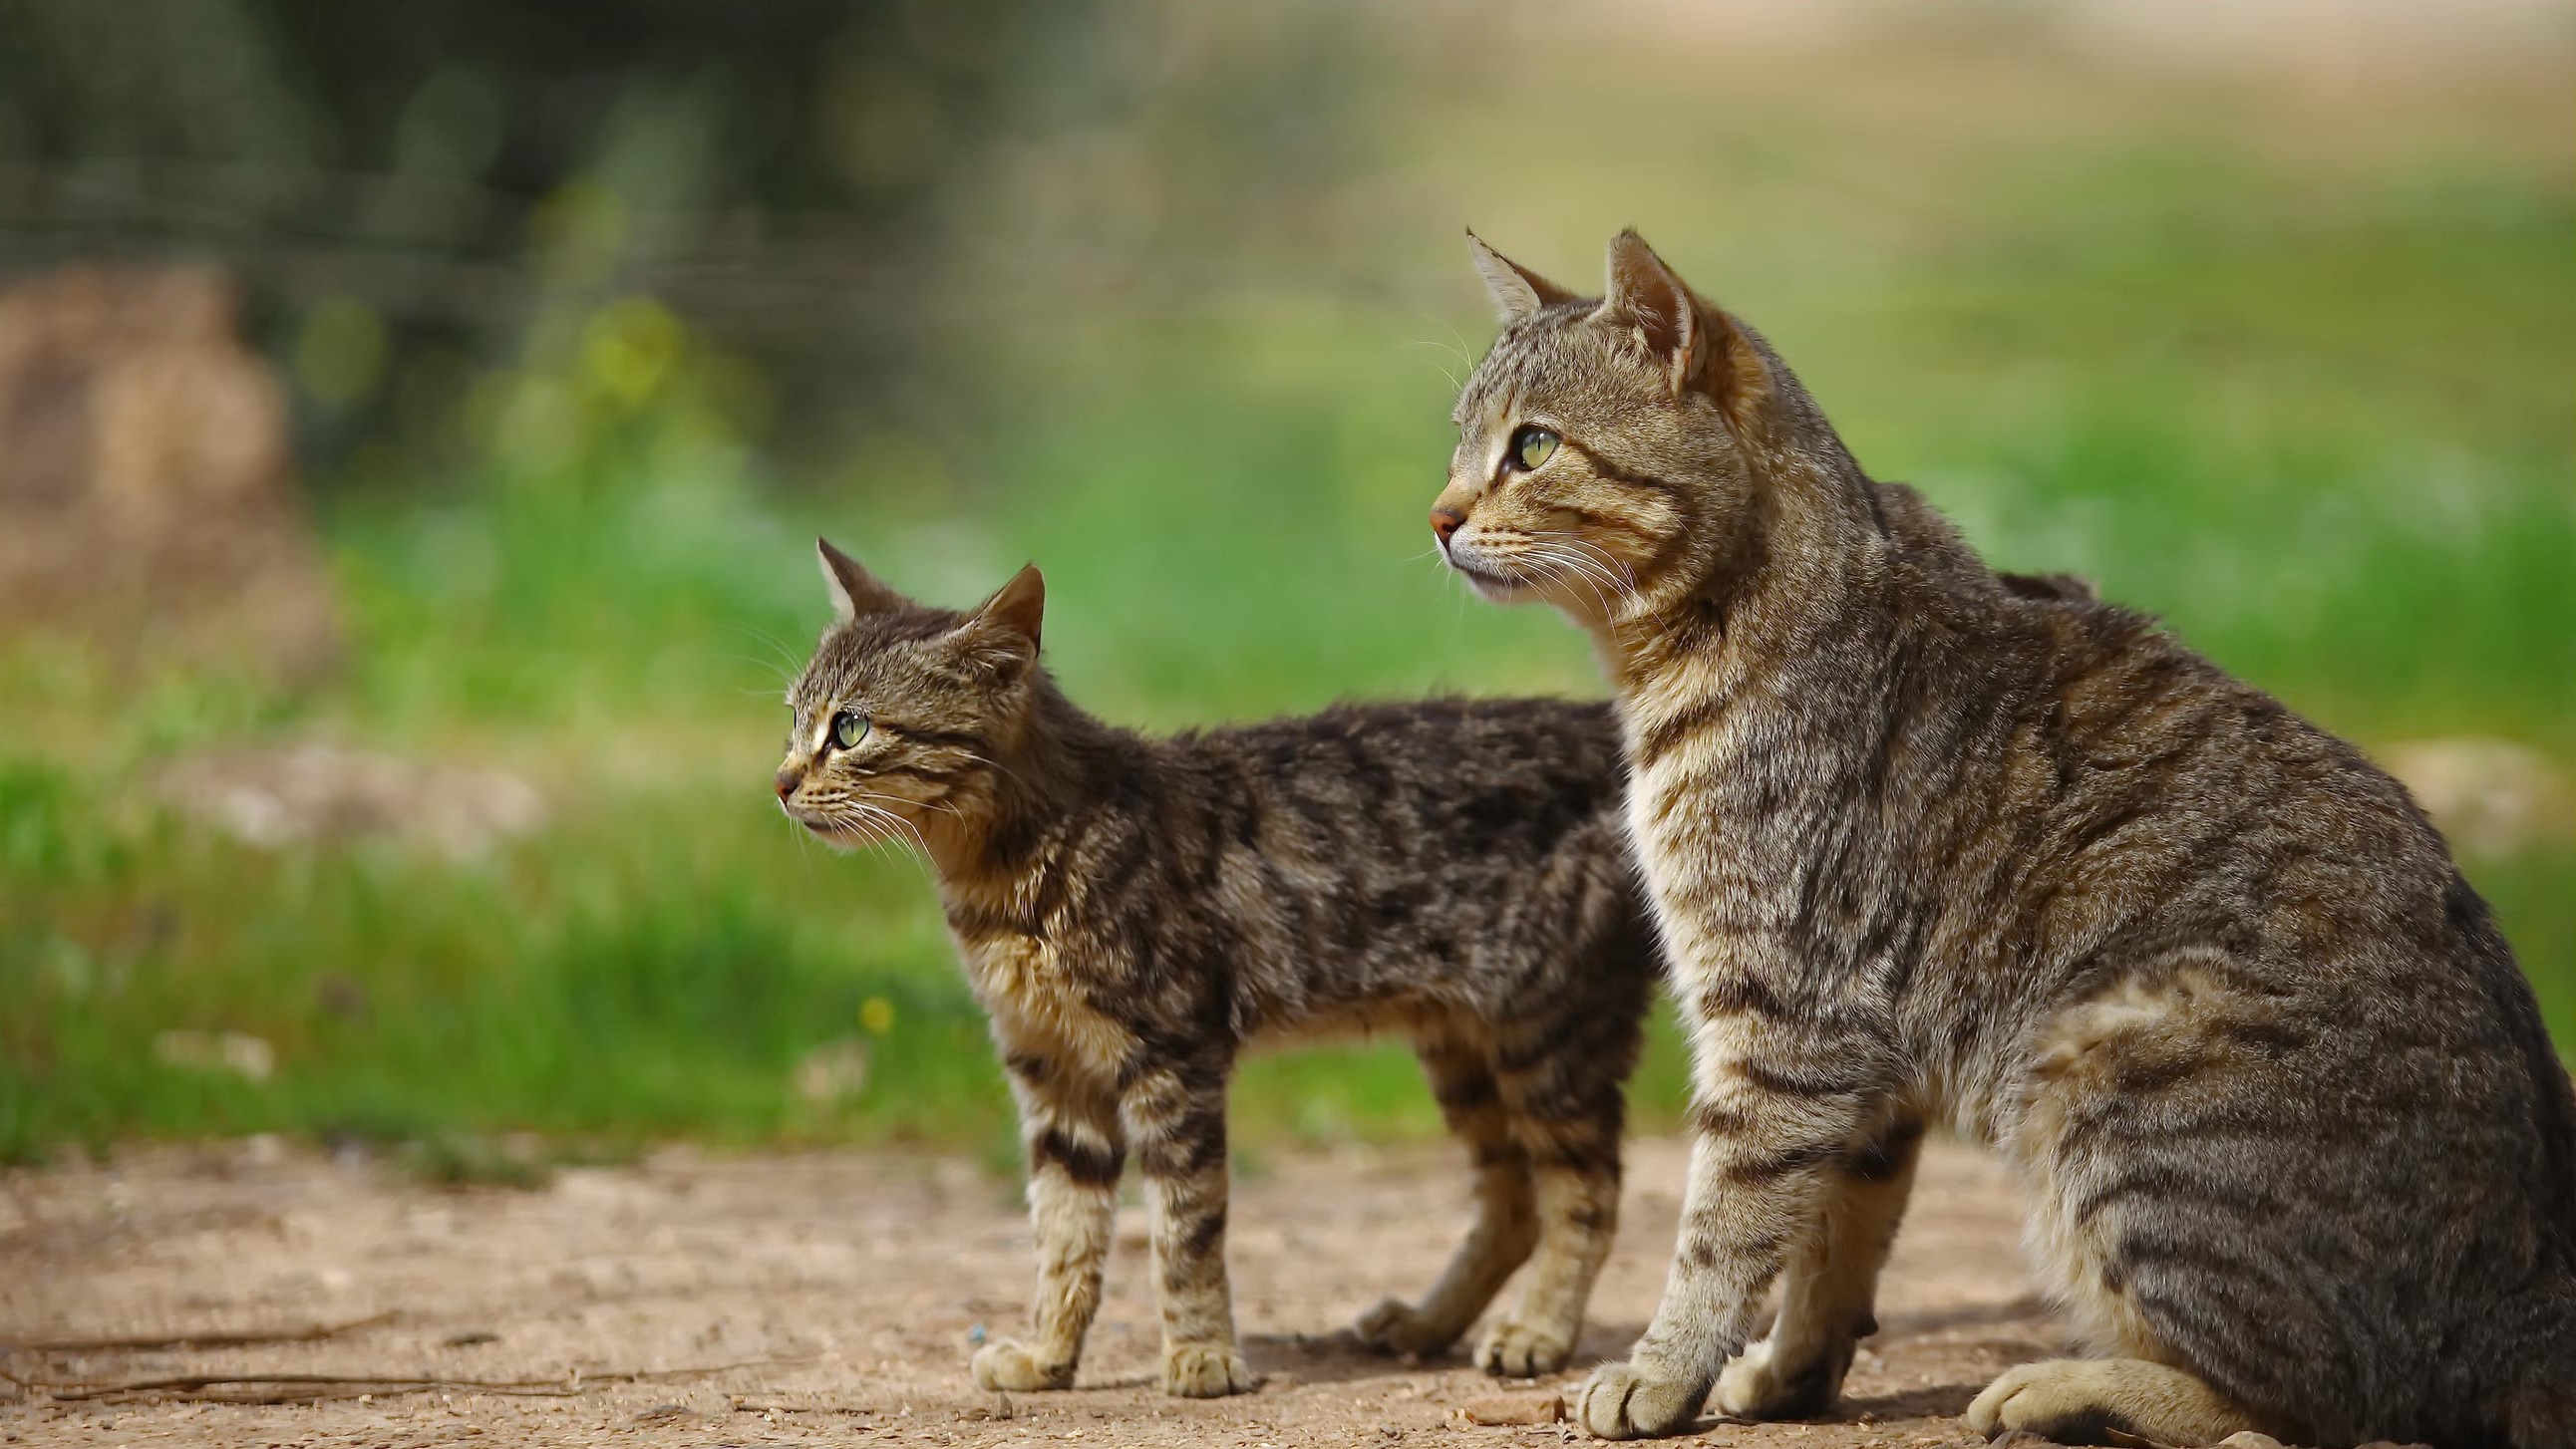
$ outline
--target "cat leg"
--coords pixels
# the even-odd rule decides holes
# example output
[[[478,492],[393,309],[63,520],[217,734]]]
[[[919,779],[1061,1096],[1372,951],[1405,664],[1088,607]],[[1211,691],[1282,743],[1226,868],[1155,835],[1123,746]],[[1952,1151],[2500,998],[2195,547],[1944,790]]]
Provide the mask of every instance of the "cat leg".
[[[2021,1428],[2068,1443],[2106,1443],[2119,1433],[2175,1445],[2207,1445],[2250,1427],[2295,1442],[2350,1442],[2256,1417],[2239,1396],[2268,1384],[2274,1404],[2296,1401],[2281,1384],[2338,1373],[2332,1336],[2302,1336],[2317,1296],[2298,1281],[2313,1268],[2281,1230],[2298,1212],[2294,1196],[2275,1192],[2297,1163],[2290,1115],[2262,1111],[2304,1088],[2267,1065],[2282,1043],[2269,1003],[2228,989],[2221,957],[2184,950],[2118,974],[2103,992],[2063,1010],[2039,1040],[2017,1112],[2005,1123],[2003,1145],[2024,1170],[2035,1268],[2100,1358],[2044,1361],[2010,1369],[1971,1404],[1968,1424],[1990,1435]],[[2224,1375],[2234,1394],[2213,1386]]]
[[[2526,1357],[2516,1383],[2504,1396],[2502,1417],[2512,1449],[2529,1449],[2576,1444],[2576,1274],[2560,1273],[2556,1282],[2540,1290],[2544,1304],[2535,1330],[2526,1337]]]
[[[1227,1058],[1213,1051],[1181,1063],[1147,1068],[1129,1089],[1121,1106],[1147,1190],[1163,1323],[1162,1387],[1175,1396],[1206,1398],[1250,1391],[1256,1383],[1236,1344],[1224,1250],[1229,1191],[1225,1106]]]
[[[1537,1069],[1506,1076],[1503,1089],[1534,1170],[1538,1245],[1514,1310],[1488,1328],[1475,1351],[1478,1365],[1496,1376],[1528,1377],[1560,1370],[1573,1352],[1589,1296],[1615,1236],[1619,1203],[1624,1060],[1579,1050],[1559,1051]]]
[[[2249,1415],[2203,1381],[2180,1369],[2140,1359],[2057,1359],[2016,1366],[1995,1381],[1971,1405],[1965,1417],[1970,1428],[1989,1437],[2020,1429],[2063,1444],[2131,1444],[2142,1438],[2163,1445],[2206,1446],[2258,1425]]]
[[[1116,1188],[1124,1161],[1116,1110],[1106,1092],[1073,1076],[1060,1063],[1015,1053],[1009,1059],[1012,1085],[1019,1104],[1030,1170],[1028,1193],[1038,1263],[1033,1343],[1001,1339],[981,1346],[971,1362],[974,1379],[985,1390],[1031,1391],[1069,1388],[1074,1379],[1084,1338],[1100,1302],[1104,1266],[1111,1247]]]
[[[1588,1432],[1610,1439],[1682,1433],[1694,1421],[1723,1364],[1744,1350],[1768,1292],[1793,1250],[1817,1222],[1819,1197],[1834,1163],[1885,1109],[1866,1073],[1884,1054],[1876,1042],[1853,1031],[1828,1032],[1821,1021],[1787,1011],[1771,990],[1741,978],[1698,988],[1692,1005],[1702,1016],[1694,1043],[1694,1143],[1676,1252],[1656,1314],[1627,1361],[1601,1366],[1581,1391],[1574,1417]]]
[[[1483,1051],[1447,1040],[1422,1043],[1418,1054],[1447,1124],[1466,1143],[1475,1172],[1475,1221],[1436,1284],[1414,1305],[1389,1297],[1361,1316],[1356,1327],[1362,1341],[1381,1352],[1428,1355],[1447,1349],[1467,1329],[1530,1254],[1539,1237],[1528,1156],[1516,1140]]]
[[[1920,1118],[1901,1113],[1838,1161],[1824,1189],[1817,1228],[1803,1239],[1784,1271],[1781,1307],[1770,1334],[1732,1361],[1720,1375],[1715,1401],[1722,1413],[1756,1419],[1804,1418],[1826,1413],[1839,1395],[1857,1339],[1875,1331],[1875,1286],[1907,1204],[1923,1131]]]

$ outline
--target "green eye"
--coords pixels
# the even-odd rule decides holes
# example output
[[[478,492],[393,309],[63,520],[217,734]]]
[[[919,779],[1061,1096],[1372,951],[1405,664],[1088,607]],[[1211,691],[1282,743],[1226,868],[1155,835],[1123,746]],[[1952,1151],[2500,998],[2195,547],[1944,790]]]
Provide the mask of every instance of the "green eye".
[[[870,732],[870,722],[866,716],[855,711],[844,710],[835,714],[831,723],[831,733],[834,743],[843,750],[854,749]]]
[[[1559,442],[1558,436],[1542,428],[1528,426],[1520,429],[1513,435],[1510,447],[1511,460],[1523,471],[1533,471],[1544,465],[1557,449]]]

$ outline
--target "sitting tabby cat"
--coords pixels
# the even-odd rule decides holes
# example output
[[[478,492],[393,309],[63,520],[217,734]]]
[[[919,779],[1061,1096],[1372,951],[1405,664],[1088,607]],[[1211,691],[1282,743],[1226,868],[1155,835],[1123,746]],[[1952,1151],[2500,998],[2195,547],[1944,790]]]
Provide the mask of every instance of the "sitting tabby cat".
[[[1870,480],[1768,344],[1685,286],[1632,232],[1612,243],[1606,300],[1581,299],[1476,245],[1508,324],[1457,404],[1461,440],[1432,521],[1450,563],[1492,599],[1544,598],[1589,629],[1615,688],[1633,775],[1628,821],[1695,1039],[1695,1149],[1680,1241],[1660,1308],[1630,1358],[1592,1376],[1577,1417],[1600,1436],[1675,1433],[1713,1387],[1729,1414],[1805,1416],[1837,1397],[1930,1119],[1999,1144],[2026,1181],[2036,1264],[2104,1357],[2015,1367],[1970,1405],[1971,1426],[2093,1441],[2207,1444],[2249,1427],[2325,1446],[2384,1439],[2555,1449],[2576,1445],[2576,1102],[2506,941],[2404,790],[2349,747],[2187,650],[2141,614],[2076,598],[2034,602],[2007,588],[1911,489]],[[1782,1303],[1767,1340],[1749,1341],[1775,1281]]]
[[[839,616],[789,695],[795,719],[776,794],[790,815],[834,843],[901,838],[927,853],[972,987],[986,1010],[1024,1122],[1039,1278],[1033,1343],[985,1344],[972,1367],[986,1389],[1067,1388],[1100,1293],[1117,1182],[1132,1147],[1150,1200],[1164,1327],[1162,1386],[1173,1394],[1213,1397],[1253,1387],[1234,1335],[1222,1247],[1227,1213],[1226,1086],[1237,1052],[1254,1038],[1325,1029],[1389,1030],[1412,1038],[1448,1125],[1466,1141],[1477,1169],[1475,1226],[1438,1282],[1417,1305],[1388,1300],[1361,1320],[1362,1337],[1386,1351],[1431,1353],[1455,1341],[1525,1259],[1536,1258],[1517,1308],[1485,1333],[1476,1360],[1500,1375],[1551,1372],[1566,1362],[1616,1221],[1623,1100],[1659,958],[1623,843],[1619,735],[1606,705],[1532,700],[1342,707],[1316,717],[1153,740],[1102,724],[1068,702],[1037,663],[1043,582],[1029,567],[970,615],[912,604],[824,542],[820,553]]]

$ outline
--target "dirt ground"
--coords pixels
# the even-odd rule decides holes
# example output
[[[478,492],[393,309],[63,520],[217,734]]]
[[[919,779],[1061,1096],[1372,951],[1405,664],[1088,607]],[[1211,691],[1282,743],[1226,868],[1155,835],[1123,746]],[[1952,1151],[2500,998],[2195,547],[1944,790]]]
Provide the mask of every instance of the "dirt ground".
[[[633,1167],[565,1170],[543,1191],[427,1189],[374,1166],[260,1144],[126,1150],[112,1164],[17,1172],[0,1182],[0,1368],[25,1385],[286,1374],[523,1382],[517,1395],[457,1386],[292,1404],[70,1401],[0,1379],[0,1443],[277,1445],[914,1443],[968,1445],[1530,1444],[1573,1438],[1566,1426],[1479,1427],[1463,1412],[1499,1398],[1534,1406],[1631,1342],[1651,1311],[1673,1236],[1685,1160],[1678,1141],[1635,1143],[1623,1227],[1574,1370],[1538,1384],[1497,1383],[1453,1360],[1412,1366],[1362,1352],[1337,1331],[1380,1296],[1426,1286],[1465,1224],[1466,1177],[1452,1148],[1280,1157],[1238,1187],[1230,1254],[1247,1357],[1267,1381],[1257,1394],[1209,1403],[1166,1399],[1152,1387],[1157,1337],[1141,1210],[1125,1211],[1107,1298],[1075,1391],[1002,1397],[975,1390],[965,1367],[974,1335],[1022,1330],[1031,1237],[1007,1187],[963,1161],[881,1152],[718,1158],[672,1149]],[[1754,1426],[1704,1419],[1699,1442],[1849,1449],[1974,1444],[1955,1415],[2005,1365],[2062,1348],[2062,1329],[2034,1299],[2018,1259],[2011,1185],[1993,1159],[1934,1143],[1881,1295],[1882,1333],[1864,1345],[1832,1422]],[[218,1346],[202,1339],[351,1325],[324,1338]],[[196,1346],[81,1348],[66,1341],[177,1339]]]

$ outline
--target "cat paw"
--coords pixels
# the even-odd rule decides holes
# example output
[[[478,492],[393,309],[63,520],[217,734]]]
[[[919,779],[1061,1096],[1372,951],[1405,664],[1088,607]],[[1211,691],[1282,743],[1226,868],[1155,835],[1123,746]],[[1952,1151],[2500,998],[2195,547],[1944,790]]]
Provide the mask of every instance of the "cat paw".
[[[1563,1368],[1573,1350],[1570,1335],[1505,1319],[1492,1325],[1478,1343],[1474,1356],[1476,1364],[1489,1374],[1500,1377],[1529,1378],[1553,1373]]]
[[[1360,1316],[1354,1327],[1361,1341],[1372,1350],[1385,1354],[1426,1356],[1442,1352],[1456,1339],[1455,1331],[1445,1332],[1404,1301],[1388,1297]]]
[[[1232,1346],[1223,1344],[1183,1344],[1167,1347],[1162,1364],[1162,1387],[1168,1395],[1192,1398],[1213,1398],[1251,1391],[1258,1384],[1244,1359]]]
[[[2059,1360],[2022,1364],[2001,1375],[1971,1403],[1965,1417],[1970,1429],[1989,1438],[2018,1430],[2068,1444],[2100,1444],[2144,1439],[2173,1445],[2211,1445],[2254,1425],[2244,1413],[2195,1377],[2166,1365],[2136,1360]]]
[[[1728,1416],[1758,1420],[1803,1419],[1825,1414],[1838,1396],[1848,1365],[1848,1351],[1841,1355],[1823,1353],[1800,1365],[1781,1365],[1774,1360],[1772,1343],[1766,1339],[1752,1344],[1720,1373],[1714,1398],[1717,1409]]]
[[[1043,1364],[1024,1346],[1013,1340],[996,1340],[981,1347],[972,1358],[972,1373],[978,1387],[985,1390],[1031,1392],[1071,1388],[1075,1374],[1074,1364]]]
[[[2096,1426],[2081,1420],[2101,1420],[2102,1409],[2081,1361],[2055,1360],[2017,1366],[1995,1379],[1970,1405],[1964,1417],[1971,1430],[1990,1439],[2018,1430],[2056,1440],[2062,1433],[2082,1441],[2093,1437],[2078,1431]]]
[[[1707,1392],[1704,1381],[1656,1377],[1633,1363],[1611,1363],[1598,1368],[1580,1392],[1573,1418],[1586,1432],[1607,1439],[1669,1436],[1686,1430],[1696,1419]]]

